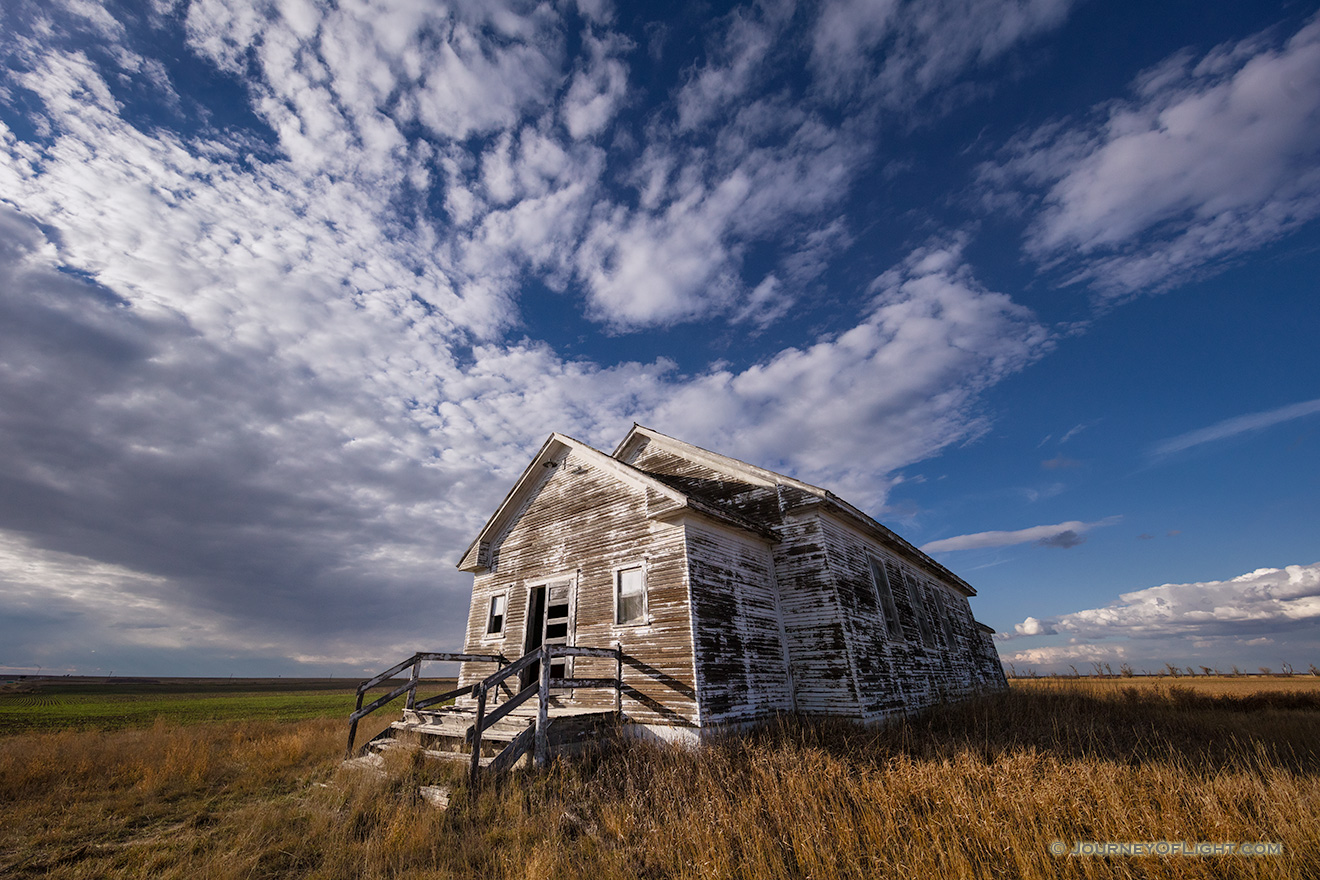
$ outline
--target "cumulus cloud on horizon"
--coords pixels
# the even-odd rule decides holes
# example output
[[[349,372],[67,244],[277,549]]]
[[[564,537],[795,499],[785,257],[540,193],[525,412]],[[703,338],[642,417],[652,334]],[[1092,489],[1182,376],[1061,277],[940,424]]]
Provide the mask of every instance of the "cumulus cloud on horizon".
[[[1123,594],[1110,605],[1042,619],[1029,617],[1014,627],[1017,636],[1066,634],[1079,639],[1094,640],[1110,637],[1161,638],[1178,635],[1220,635],[1295,626],[1320,621],[1320,562],[1311,564],[1259,569],[1228,580],[1163,585]]]

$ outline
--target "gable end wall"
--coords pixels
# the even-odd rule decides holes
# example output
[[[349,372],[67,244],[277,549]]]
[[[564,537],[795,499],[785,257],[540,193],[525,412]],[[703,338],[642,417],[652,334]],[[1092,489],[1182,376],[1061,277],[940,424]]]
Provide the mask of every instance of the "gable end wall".
[[[621,642],[626,655],[624,713],[629,719],[645,723],[695,726],[698,721],[683,527],[646,518],[647,494],[594,467],[587,458],[571,451],[531,492],[493,550],[496,568],[475,575],[465,650],[475,653],[501,653],[511,661],[522,655],[526,633],[529,590],[553,576],[572,576],[576,585],[572,611],[575,630],[573,644],[605,648]],[[641,563],[647,568],[647,624],[619,627],[613,624],[614,573],[618,568]],[[615,692],[605,689],[582,689],[556,698],[561,706],[613,710]],[[508,614],[502,635],[485,635],[486,618],[491,596],[508,590]],[[572,673],[578,677],[614,677],[614,661],[578,658]],[[464,664],[459,684],[472,685],[496,668],[489,664]]]

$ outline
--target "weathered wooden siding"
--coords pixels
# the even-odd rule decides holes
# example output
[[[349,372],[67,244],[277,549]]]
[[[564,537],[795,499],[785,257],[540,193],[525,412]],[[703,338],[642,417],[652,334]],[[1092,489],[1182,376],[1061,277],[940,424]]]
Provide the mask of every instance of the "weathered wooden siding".
[[[860,716],[843,615],[823,548],[815,514],[784,517],[782,510],[810,501],[800,489],[748,482],[705,463],[695,462],[657,444],[647,443],[632,451],[630,463],[675,487],[766,525],[781,537],[772,550],[772,567],[778,582],[784,648],[788,656],[792,688],[788,706],[805,713]],[[733,672],[733,664],[725,663],[726,668]]]
[[[992,663],[964,595],[898,558],[874,540],[825,515],[820,519],[821,543],[838,593],[861,696],[861,716],[868,721],[929,705],[945,697],[999,685],[1003,675],[995,656]],[[889,638],[870,569],[871,557],[884,562],[902,630],[901,638]],[[923,607],[929,625],[921,626]]]
[[[570,451],[534,488],[505,532],[493,542],[494,569],[476,575],[465,649],[472,652],[501,652],[511,660],[523,654],[530,589],[563,574],[575,580],[573,644],[606,648],[620,642],[626,655],[623,710],[629,718],[646,723],[696,725],[698,721],[683,527],[646,518],[647,494],[594,467],[585,457]],[[648,623],[635,626],[613,625],[613,584],[616,569],[639,564],[646,567]],[[563,706],[613,708],[615,695],[609,690],[584,689],[557,697]],[[491,595],[509,590],[508,616],[502,636],[485,636],[486,617]],[[578,659],[573,673],[578,677],[614,676],[611,661]],[[462,670],[461,683],[470,685],[494,669],[470,663]]]
[[[685,527],[698,674],[697,678],[703,724],[746,721],[793,709],[784,653],[774,567],[768,542],[731,530],[690,520]]]
[[[774,564],[780,587],[780,602],[797,710],[806,713],[860,717],[860,710],[842,612],[822,541],[819,518],[814,515],[787,518],[779,530],[781,542],[774,547]]]

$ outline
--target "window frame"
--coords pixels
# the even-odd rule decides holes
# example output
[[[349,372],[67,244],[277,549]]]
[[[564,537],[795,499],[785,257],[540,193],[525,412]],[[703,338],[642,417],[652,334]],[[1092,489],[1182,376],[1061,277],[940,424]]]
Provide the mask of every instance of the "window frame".
[[[931,591],[939,618],[939,622],[946,641],[946,648],[952,652],[956,645],[951,606],[951,598],[941,584],[936,584]]]
[[[873,588],[877,601],[877,605],[888,641],[905,641],[902,625],[894,598],[886,564],[883,558],[871,554],[867,554]]]
[[[612,590],[613,628],[629,628],[650,625],[649,602],[649,566],[646,560],[613,568],[611,588]],[[641,576],[641,612],[638,618],[628,621],[620,620],[622,575],[631,571],[639,571]]]
[[[491,594],[487,609],[486,620],[482,640],[491,640],[504,637],[507,631],[509,612],[509,591],[505,589]],[[492,630],[491,627],[495,619],[495,606],[497,602],[502,602],[503,608],[500,618],[500,626],[498,630]]]
[[[909,595],[909,601],[916,621],[921,644],[926,647],[932,648],[937,646],[937,641],[928,605],[922,593],[924,584],[921,578],[915,572],[905,571],[904,576]]]

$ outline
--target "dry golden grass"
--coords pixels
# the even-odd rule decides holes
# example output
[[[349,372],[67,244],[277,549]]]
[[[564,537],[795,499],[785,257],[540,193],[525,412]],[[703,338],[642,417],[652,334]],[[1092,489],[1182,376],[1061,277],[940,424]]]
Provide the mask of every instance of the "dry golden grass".
[[[1311,675],[1273,676],[1246,675],[1242,676],[1216,675],[1199,675],[1161,676],[1105,677],[1085,676],[1075,678],[1063,677],[1014,678],[1009,681],[1010,687],[1021,689],[1067,689],[1102,696],[1132,688],[1165,692],[1172,688],[1190,689],[1199,694],[1242,697],[1264,693],[1307,693],[1320,694],[1320,676]]]
[[[0,875],[8,877],[609,878],[1080,877],[1320,877],[1320,695],[1253,700],[1131,688],[1101,695],[1060,687],[1024,689],[942,709],[879,729],[789,720],[747,737],[725,737],[696,752],[635,743],[517,777],[470,798],[457,769],[416,767],[406,755],[392,756],[390,778],[337,770],[344,728],[336,721],[175,726],[97,734],[31,734],[0,739]],[[1054,840],[1278,841],[1284,854],[1258,857],[1057,857],[1047,851]],[[418,799],[418,783],[444,780],[456,786],[452,809],[441,813]]]

